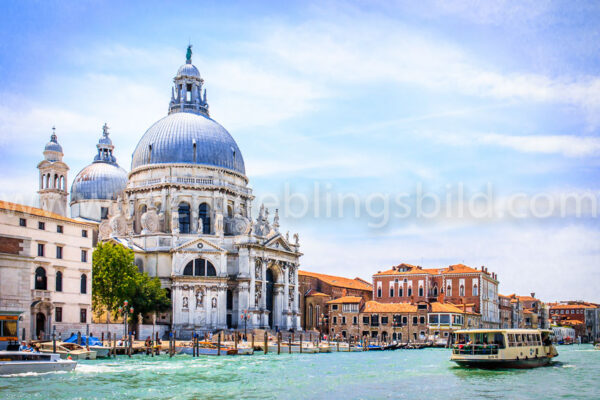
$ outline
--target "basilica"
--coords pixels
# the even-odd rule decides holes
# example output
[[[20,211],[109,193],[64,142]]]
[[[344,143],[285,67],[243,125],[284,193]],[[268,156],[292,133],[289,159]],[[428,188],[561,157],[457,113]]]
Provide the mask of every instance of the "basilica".
[[[246,173],[243,156],[235,140],[226,129],[210,117],[204,81],[198,69],[192,63],[191,45],[187,50],[186,62],[178,70],[173,82],[167,115],[149,127],[135,148],[129,174],[119,166],[113,154],[114,147],[105,124],[92,163],[81,170],[73,181],[70,196],[71,218],[98,222],[99,240],[117,242],[133,250],[138,269],[160,279],[172,301],[172,312],[159,317],[158,323],[170,324],[180,333],[239,327],[280,329],[300,329],[298,272],[300,253],[298,235],[281,234],[277,210],[271,211],[261,206],[252,219],[252,202],[254,198]],[[60,177],[66,177],[66,165],[44,163],[39,180],[45,185],[47,176],[58,175],[58,189],[43,196],[44,207],[59,213],[66,208],[66,188]]]

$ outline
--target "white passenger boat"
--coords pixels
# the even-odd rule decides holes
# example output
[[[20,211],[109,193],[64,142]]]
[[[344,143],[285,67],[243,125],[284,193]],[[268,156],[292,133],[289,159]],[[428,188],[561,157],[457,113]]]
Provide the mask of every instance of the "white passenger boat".
[[[72,360],[65,360],[61,359],[59,354],[36,353],[19,351],[0,351],[0,375],[6,375],[26,373],[41,373],[65,371],[72,371],[76,366],[77,362]]]
[[[533,368],[549,364],[552,358],[556,357],[558,353],[552,342],[552,331],[535,329],[476,329],[472,330],[459,330],[454,333],[451,360],[461,366],[481,368]]]
[[[75,344],[76,343],[56,342],[56,349],[55,353],[59,354],[61,358],[66,359],[70,356],[74,360],[95,360],[97,355],[96,351],[88,350],[82,346]],[[53,342],[45,342],[40,344],[40,353],[54,353]]]

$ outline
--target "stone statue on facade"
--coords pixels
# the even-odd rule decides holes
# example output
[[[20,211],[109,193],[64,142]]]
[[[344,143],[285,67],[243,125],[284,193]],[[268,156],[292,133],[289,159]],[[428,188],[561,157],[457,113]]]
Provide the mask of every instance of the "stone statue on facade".
[[[196,307],[198,308],[202,306],[203,298],[203,294],[201,290],[202,289],[197,289],[196,294],[195,292],[196,302]]]
[[[183,309],[188,309],[188,297],[183,297],[182,301],[183,303]]]

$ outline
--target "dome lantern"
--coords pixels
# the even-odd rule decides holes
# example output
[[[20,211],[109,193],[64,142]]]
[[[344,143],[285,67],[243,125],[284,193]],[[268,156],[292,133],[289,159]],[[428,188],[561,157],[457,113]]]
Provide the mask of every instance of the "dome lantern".
[[[171,100],[169,106],[169,114],[179,112],[187,112],[209,116],[209,108],[206,97],[206,90],[203,91],[204,80],[202,79],[198,70],[192,63],[192,44],[187,47],[186,59],[186,63],[180,67],[174,80],[174,85],[172,88]]]

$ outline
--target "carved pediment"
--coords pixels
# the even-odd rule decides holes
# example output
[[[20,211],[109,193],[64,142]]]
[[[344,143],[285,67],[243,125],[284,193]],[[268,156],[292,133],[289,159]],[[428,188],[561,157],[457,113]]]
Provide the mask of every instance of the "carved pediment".
[[[287,241],[285,240],[283,236],[279,235],[276,236],[265,241],[263,245],[268,248],[275,250],[293,252],[292,248],[291,247]]]
[[[219,246],[203,238],[196,238],[173,248],[170,252],[206,252],[208,251],[224,253],[227,251]]]

